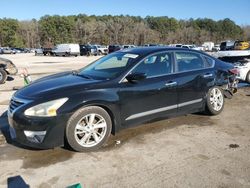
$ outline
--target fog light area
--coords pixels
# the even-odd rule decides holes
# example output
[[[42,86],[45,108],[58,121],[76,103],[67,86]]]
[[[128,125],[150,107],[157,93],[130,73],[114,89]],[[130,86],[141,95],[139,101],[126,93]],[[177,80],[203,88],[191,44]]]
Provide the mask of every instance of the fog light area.
[[[46,134],[46,131],[24,131],[24,133],[27,138],[30,142],[37,143],[42,143]]]

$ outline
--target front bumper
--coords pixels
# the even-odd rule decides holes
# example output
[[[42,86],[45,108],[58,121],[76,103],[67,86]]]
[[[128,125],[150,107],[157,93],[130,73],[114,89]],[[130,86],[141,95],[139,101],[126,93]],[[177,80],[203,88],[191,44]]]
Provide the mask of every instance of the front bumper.
[[[28,146],[33,148],[46,149],[52,148],[64,145],[64,139],[65,129],[69,115],[61,115],[54,117],[27,117],[20,113],[17,112],[13,114],[8,113],[8,119],[10,126],[10,133],[13,140],[23,145]]]

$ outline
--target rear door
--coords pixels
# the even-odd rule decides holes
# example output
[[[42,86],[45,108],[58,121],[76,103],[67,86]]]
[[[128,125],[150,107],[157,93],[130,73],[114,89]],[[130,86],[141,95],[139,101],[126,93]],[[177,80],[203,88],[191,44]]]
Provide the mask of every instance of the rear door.
[[[204,101],[206,97],[207,90],[214,84],[214,77],[215,73],[213,68],[214,64],[213,60],[208,58],[197,52],[187,51],[176,51],[175,54],[175,60],[176,80],[178,84],[177,90],[178,96],[178,112],[189,113],[193,111],[197,111],[203,107]],[[206,62],[210,60],[210,62]]]

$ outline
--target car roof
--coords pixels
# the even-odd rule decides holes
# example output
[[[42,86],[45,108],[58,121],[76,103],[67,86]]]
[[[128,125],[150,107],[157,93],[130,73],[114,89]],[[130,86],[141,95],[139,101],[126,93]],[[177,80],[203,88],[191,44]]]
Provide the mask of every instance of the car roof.
[[[180,48],[176,47],[162,47],[156,46],[158,47],[146,47],[130,48],[121,50],[118,52],[123,52],[128,53],[137,54],[141,56],[145,56],[153,53],[164,51],[168,51],[172,50],[179,51],[190,51],[194,52],[203,53],[201,52],[196,50]]]

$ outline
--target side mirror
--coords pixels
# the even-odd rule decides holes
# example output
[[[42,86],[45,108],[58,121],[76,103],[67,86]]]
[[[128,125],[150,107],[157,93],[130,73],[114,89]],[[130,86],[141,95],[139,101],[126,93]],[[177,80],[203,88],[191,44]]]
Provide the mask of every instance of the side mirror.
[[[130,74],[127,76],[126,77],[127,80],[132,83],[136,83],[141,80],[145,79],[147,77],[146,73],[133,73],[131,74]]]

